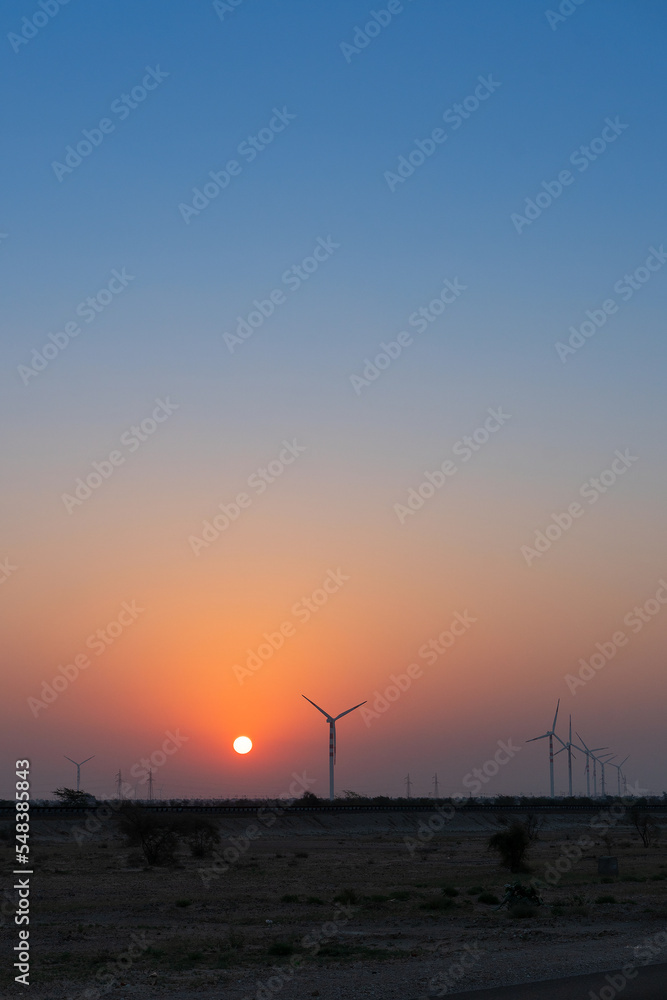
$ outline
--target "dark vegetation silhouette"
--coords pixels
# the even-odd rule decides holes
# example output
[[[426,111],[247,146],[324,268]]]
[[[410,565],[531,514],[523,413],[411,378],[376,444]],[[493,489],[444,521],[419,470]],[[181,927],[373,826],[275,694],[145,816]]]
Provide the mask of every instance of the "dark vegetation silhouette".
[[[502,866],[508,869],[513,873],[520,873],[529,871],[525,858],[531,842],[531,836],[526,823],[516,821],[512,823],[508,828],[497,832],[490,837],[488,844],[488,849],[498,852]]]

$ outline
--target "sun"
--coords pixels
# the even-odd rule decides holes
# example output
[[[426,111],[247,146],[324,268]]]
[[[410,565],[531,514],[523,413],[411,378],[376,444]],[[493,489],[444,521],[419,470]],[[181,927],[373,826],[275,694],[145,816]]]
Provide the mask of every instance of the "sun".
[[[233,747],[236,752],[240,754],[247,754],[251,750],[253,745],[251,739],[246,736],[238,736],[233,743]]]

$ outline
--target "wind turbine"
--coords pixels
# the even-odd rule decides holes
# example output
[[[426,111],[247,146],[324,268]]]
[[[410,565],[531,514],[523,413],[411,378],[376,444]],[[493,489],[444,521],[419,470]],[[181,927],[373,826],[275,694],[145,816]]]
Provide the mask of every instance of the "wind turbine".
[[[560,699],[558,699],[557,707],[553,722],[552,729],[538,737],[532,738],[526,742],[530,742],[549,737],[549,755],[550,777],[550,792],[552,799],[555,795],[554,788],[554,765],[553,738],[555,734],[555,727],[560,703]],[[563,742],[557,735],[556,737],[562,745]]]
[[[568,755],[568,779],[569,797],[572,797],[573,792],[572,787],[572,747],[573,745],[571,739],[572,733],[571,714],[569,720],[569,733],[568,742],[563,745],[556,753],[557,754],[567,749]]]
[[[598,758],[601,766],[601,796],[604,797],[606,796],[605,778],[605,766],[614,758],[615,754],[606,754],[604,759],[602,758]]]
[[[77,769],[77,785],[76,787],[77,793],[80,789],[80,769],[82,765],[92,759],[96,755],[93,755],[85,760],[79,763],[70,758],[66,755],[63,756],[69,760],[76,765]]]
[[[619,764],[610,764],[617,769],[617,786],[618,796],[621,797],[621,769],[624,763],[629,759],[629,755]]]
[[[334,798],[334,768],[336,756],[336,736],[335,723],[344,716],[362,706],[366,701],[358,704],[334,717],[325,711],[304,695],[302,695],[306,700],[325,716],[329,724],[329,779],[330,789],[329,798],[332,802]]]
[[[586,755],[586,770],[585,768],[587,787],[587,796],[590,797],[590,758],[593,757],[594,761],[595,793],[597,797],[597,782],[596,777],[594,752],[601,750],[607,749],[606,747],[589,749],[578,732],[577,734],[578,738],[580,739],[583,745],[583,751]]]

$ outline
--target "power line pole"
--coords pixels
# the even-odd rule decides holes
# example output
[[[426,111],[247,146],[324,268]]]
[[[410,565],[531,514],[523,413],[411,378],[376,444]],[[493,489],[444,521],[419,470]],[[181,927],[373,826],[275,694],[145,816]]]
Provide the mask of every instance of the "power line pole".
[[[412,783],[409,774],[408,774],[405,779],[407,794],[407,799],[411,798],[411,789]]]
[[[434,798],[437,800],[439,797],[439,788],[437,772],[434,776]]]
[[[117,799],[121,802],[123,797],[122,794],[122,776],[120,768],[116,775],[117,793]]]
[[[148,786],[149,784],[149,801],[153,802],[153,785],[152,768],[150,768],[149,771]]]

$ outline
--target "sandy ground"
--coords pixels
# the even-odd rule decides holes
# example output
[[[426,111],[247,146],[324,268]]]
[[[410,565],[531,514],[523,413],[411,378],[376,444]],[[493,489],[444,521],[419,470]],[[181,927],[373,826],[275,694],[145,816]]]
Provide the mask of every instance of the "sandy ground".
[[[270,828],[259,822],[255,839],[245,837],[251,817],[218,822],[224,859],[213,872],[211,861],[180,852],[177,867],[146,867],[134,848],[125,847],[112,819],[80,846],[74,841],[71,824],[60,819],[34,823],[31,936],[32,965],[30,995],[41,1000],[89,1000],[106,995],[116,1000],[244,998],[376,998],[404,1000],[617,968],[634,959],[638,963],[667,960],[667,884],[667,858],[662,847],[645,848],[623,818],[602,839],[585,816],[547,816],[529,857],[534,876],[542,877],[585,834],[594,844],[543,895],[546,905],[523,919],[478,900],[483,891],[500,897],[509,875],[486,846],[490,832],[500,827],[497,818],[455,816],[441,831],[420,842],[417,829],[429,817],[418,813],[281,817]],[[619,857],[620,878],[602,883],[596,857],[610,854]],[[20,995],[8,959],[0,971],[3,995]],[[3,935],[5,957],[12,950],[16,930],[5,916]],[[0,841],[6,871],[13,866],[9,842]]]

